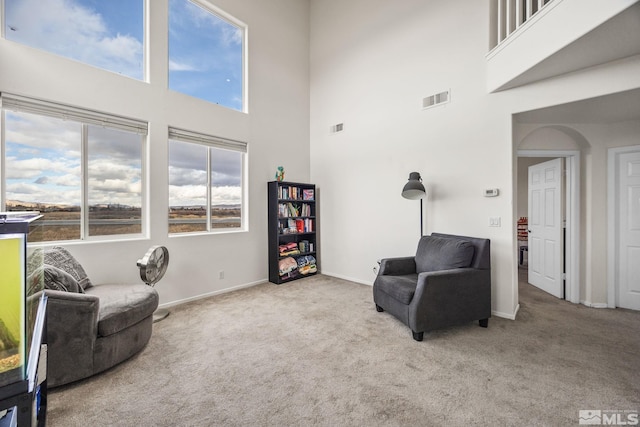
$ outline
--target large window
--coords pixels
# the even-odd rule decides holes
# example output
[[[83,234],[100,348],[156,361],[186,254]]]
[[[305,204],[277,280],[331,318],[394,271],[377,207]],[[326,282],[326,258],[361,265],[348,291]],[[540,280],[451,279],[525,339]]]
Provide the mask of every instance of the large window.
[[[243,194],[244,190],[243,175],[246,153],[246,143],[228,140],[172,128],[169,131],[169,233],[185,233],[242,229],[244,223]]]
[[[144,0],[106,0],[102,1],[90,0],[4,0],[4,33],[6,39],[11,40],[127,76],[142,80],[144,76]]]
[[[11,95],[1,94],[4,165],[2,172],[2,206],[7,211],[37,210],[44,214],[44,241],[76,240],[109,235],[129,235],[142,233],[143,144],[146,138],[147,123]]]
[[[244,111],[244,74],[243,55],[245,31],[244,26],[235,24],[206,8],[194,0],[169,0],[169,88],[173,90],[239,111]]]

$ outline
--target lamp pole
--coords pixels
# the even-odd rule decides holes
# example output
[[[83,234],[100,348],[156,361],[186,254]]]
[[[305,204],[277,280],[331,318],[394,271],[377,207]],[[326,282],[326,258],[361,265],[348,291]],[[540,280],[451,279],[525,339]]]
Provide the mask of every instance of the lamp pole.
[[[420,237],[424,236],[423,225],[423,200],[427,194],[420,175],[418,172],[411,172],[408,181],[405,185],[402,191],[402,197],[413,200],[418,199],[420,200]]]
[[[423,198],[420,198],[420,237],[424,236],[423,219]]]

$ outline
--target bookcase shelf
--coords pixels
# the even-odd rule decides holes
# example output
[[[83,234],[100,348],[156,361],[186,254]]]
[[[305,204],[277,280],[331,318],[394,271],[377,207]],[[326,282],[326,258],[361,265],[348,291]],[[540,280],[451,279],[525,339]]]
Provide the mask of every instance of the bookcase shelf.
[[[316,274],[318,270],[317,254],[318,250],[316,235],[317,218],[316,213],[316,190],[314,184],[279,181],[268,182],[269,281],[278,284],[300,279]]]

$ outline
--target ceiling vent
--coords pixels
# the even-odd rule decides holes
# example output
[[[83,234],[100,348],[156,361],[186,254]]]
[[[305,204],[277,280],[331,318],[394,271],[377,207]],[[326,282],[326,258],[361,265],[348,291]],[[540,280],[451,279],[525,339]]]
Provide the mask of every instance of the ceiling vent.
[[[450,101],[450,91],[448,90],[443,92],[442,92],[423,98],[423,109],[430,108],[439,105],[447,103]]]

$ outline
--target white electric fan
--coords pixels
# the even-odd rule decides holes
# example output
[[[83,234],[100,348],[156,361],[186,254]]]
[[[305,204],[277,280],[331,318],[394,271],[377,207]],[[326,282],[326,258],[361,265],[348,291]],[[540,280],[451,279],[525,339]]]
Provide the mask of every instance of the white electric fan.
[[[168,249],[164,246],[152,246],[141,259],[136,262],[139,269],[141,278],[148,286],[154,286],[164,275],[168,266],[169,258],[169,254]],[[153,321],[156,322],[163,319],[168,316],[169,312],[167,309],[159,309],[154,312]]]

